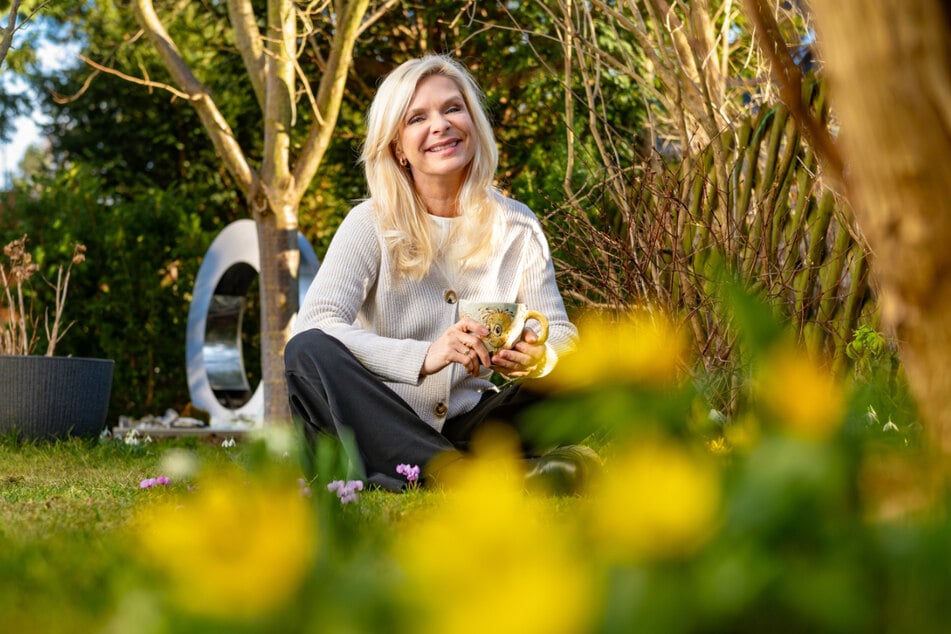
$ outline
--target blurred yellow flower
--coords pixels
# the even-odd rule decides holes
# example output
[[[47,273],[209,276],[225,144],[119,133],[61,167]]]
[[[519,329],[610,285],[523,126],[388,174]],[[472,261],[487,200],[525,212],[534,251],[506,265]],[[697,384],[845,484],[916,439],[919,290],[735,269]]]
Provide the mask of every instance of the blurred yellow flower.
[[[737,450],[744,451],[752,450],[759,442],[762,434],[760,422],[756,416],[750,412],[741,412],[734,421],[724,427],[724,435],[730,447]]]
[[[407,576],[401,593],[414,614],[413,627],[418,634],[486,634],[572,634],[586,630],[592,615],[594,590],[591,569],[566,526],[552,521],[552,510],[543,499],[526,496],[513,439],[496,435],[489,439],[482,435],[474,449],[475,458],[458,465],[450,475],[441,501],[434,507],[408,520],[395,543],[395,556]]]
[[[732,450],[725,437],[722,436],[715,439],[709,440],[706,445],[711,454],[718,456],[728,455]]]
[[[804,350],[783,347],[768,358],[758,374],[757,388],[759,397],[769,411],[789,433],[801,438],[811,440],[825,440],[832,436],[843,423],[845,400],[842,386],[833,374],[814,360]]]
[[[688,556],[697,550],[715,531],[720,510],[721,496],[719,472],[703,454],[694,455],[683,446],[668,440],[643,439],[638,443],[623,449],[607,462],[602,479],[595,487],[588,508],[594,541],[607,557],[627,561],[659,560]]]
[[[599,385],[625,383],[629,384],[668,385],[674,381],[683,365],[687,344],[684,333],[664,314],[649,314],[644,311],[632,311],[615,320],[599,315],[587,315],[578,320],[579,342],[577,350],[562,360],[551,374],[541,379],[539,385],[551,390],[578,390]]]
[[[298,588],[310,565],[315,548],[315,526],[313,514],[294,481],[282,486],[250,480],[237,474],[219,474],[213,478],[206,478],[193,493],[164,500],[144,508],[137,514],[133,524],[138,555],[168,578],[167,593],[183,610],[208,617],[236,621],[263,615],[284,604]]]

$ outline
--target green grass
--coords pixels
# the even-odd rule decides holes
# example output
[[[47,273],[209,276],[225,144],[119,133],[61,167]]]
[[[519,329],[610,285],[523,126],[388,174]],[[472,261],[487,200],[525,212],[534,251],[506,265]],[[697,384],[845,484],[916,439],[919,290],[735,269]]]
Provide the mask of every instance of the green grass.
[[[7,437],[0,440],[0,538],[18,541],[54,538],[64,532],[94,537],[98,534],[113,530],[125,523],[142,494],[138,485],[142,479],[155,476],[161,453],[172,446],[185,447],[209,459],[223,452],[220,447],[193,442],[165,441],[137,446],[129,446],[117,441],[102,443],[97,440],[78,439],[74,438],[55,442],[26,442]]]
[[[141,449],[77,439],[50,443],[20,442],[10,437],[0,440],[0,561],[0,577],[8,587],[0,596],[0,608],[6,631],[56,632],[61,631],[94,631],[101,626],[122,583],[120,554],[113,546],[116,530],[127,522],[142,492],[138,488],[139,480],[154,471],[160,453],[154,446]],[[82,597],[83,609],[76,609],[68,597]]]
[[[173,449],[189,451],[204,466],[240,461],[244,451],[240,444],[231,449],[193,439],[160,441],[131,446],[117,440],[107,442],[75,438],[52,442],[31,442],[3,436],[0,440],[0,588],[0,632],[87,632],[103,630],[114,617],[118,605],[122,605],[127,588],[140,582],[126,560],[130,551],[121,544],[135,509],[162,492],[140,489],[142,479],[158,476],[163,454]],[[185,488],[184,483],[169,488]]]
[[[200,476],[173,481],[171,486],[141,489],[141,480],[161,475],[169,452],[188,453],[203,472],[237,466],[242,472],[265,478],[269,472],[288,484],[304,475],[294,451],[277,457],[263,442],[239,441],[234,448],[222,448],[220,444],[192,439],[170,439],[130,446],[119,440],[108,441],[73,439],[51,442],[24,442],[8,436],[0,440],[0,632],[110,632],[157,622],[159,631],[215,631],[214,625],[154,616],[165,609],[161,592],[152,592],[164,583],[137,560],[133,519],[146,504],[179,495],[192,496],[191,484],[202,487]],[[378,490],[363,491],[357,504],[341,506],[333,495],[317,489],[326,483],[314,482],[314,502],[321,516],[320,538],[325,558],[319,573],[302,590],[306,595],[314,582],[318,605],[308,610],[335,611],[335,604],[346,605],[348,593],[376,592],[374,601],[379,601],[380,584],[390,567],[381,559],[393,537],[409,526],[415,514],[439,505],[444,499],[442,491],[417,490],[401,496]],[[567,498],[550,498],[551,519],[571,517],[578,500]],[[265,625],[250,625],[248,631],[264,631],[312,618],[291,613]],[[370,619],[362,631],[373,631],[388,618],[370,610],[364,618]],[[329,588],[322,580],[327,573],[337,579]],[[348,612],[336,617],[345,620],[356,618]],[[224,539],[240,540],[242,535],[228,535]]]

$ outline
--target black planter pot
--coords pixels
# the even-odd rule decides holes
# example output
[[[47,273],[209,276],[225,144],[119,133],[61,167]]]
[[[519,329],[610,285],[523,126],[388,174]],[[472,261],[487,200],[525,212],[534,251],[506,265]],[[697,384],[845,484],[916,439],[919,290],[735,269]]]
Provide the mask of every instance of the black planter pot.
[[[114,360],[68,357],[0,355],[0,434],[13,433],[24,438],[49,439],[69,436],[94,437],[100,434],[105,425],[111,392]]]

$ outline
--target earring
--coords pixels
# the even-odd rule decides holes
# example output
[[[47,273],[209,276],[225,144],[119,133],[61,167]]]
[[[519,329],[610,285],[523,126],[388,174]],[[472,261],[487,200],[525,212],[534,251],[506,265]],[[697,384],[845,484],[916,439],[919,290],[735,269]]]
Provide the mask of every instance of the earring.
[[[403,156],[399,158],[399,162],[400,166],[404,168],[407,166],[408,162],[405,156]]]

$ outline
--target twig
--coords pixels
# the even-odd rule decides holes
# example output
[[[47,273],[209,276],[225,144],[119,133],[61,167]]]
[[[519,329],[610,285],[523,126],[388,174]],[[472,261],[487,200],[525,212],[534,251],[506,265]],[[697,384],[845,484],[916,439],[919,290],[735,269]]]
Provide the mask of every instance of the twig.
[[[117,76],[127,81],[152,88],[159,88],[167,91],[183,99],[191,101],[198,101],[204,97],[204,93],[192,94],[186,93],[170,85],[165,83],[146,80],[123,73],[115,69],[104,66],[82,55],[78,55],[81,60],[98,71]]]
[[[48,328],[48,319],[44,319],[48,341],[46,356],[53,356],[56,345],[65,333],[65,329],[61,334],[59,331],[62,315],[65,305],[72,266],[85,261],[85,246],[77,243],[74,247],[74,254],[64,273],[63,267],[59,266],[57,272],[57,280],[55,286],[50,284],[54,291],[54,318],[52,330]]]

